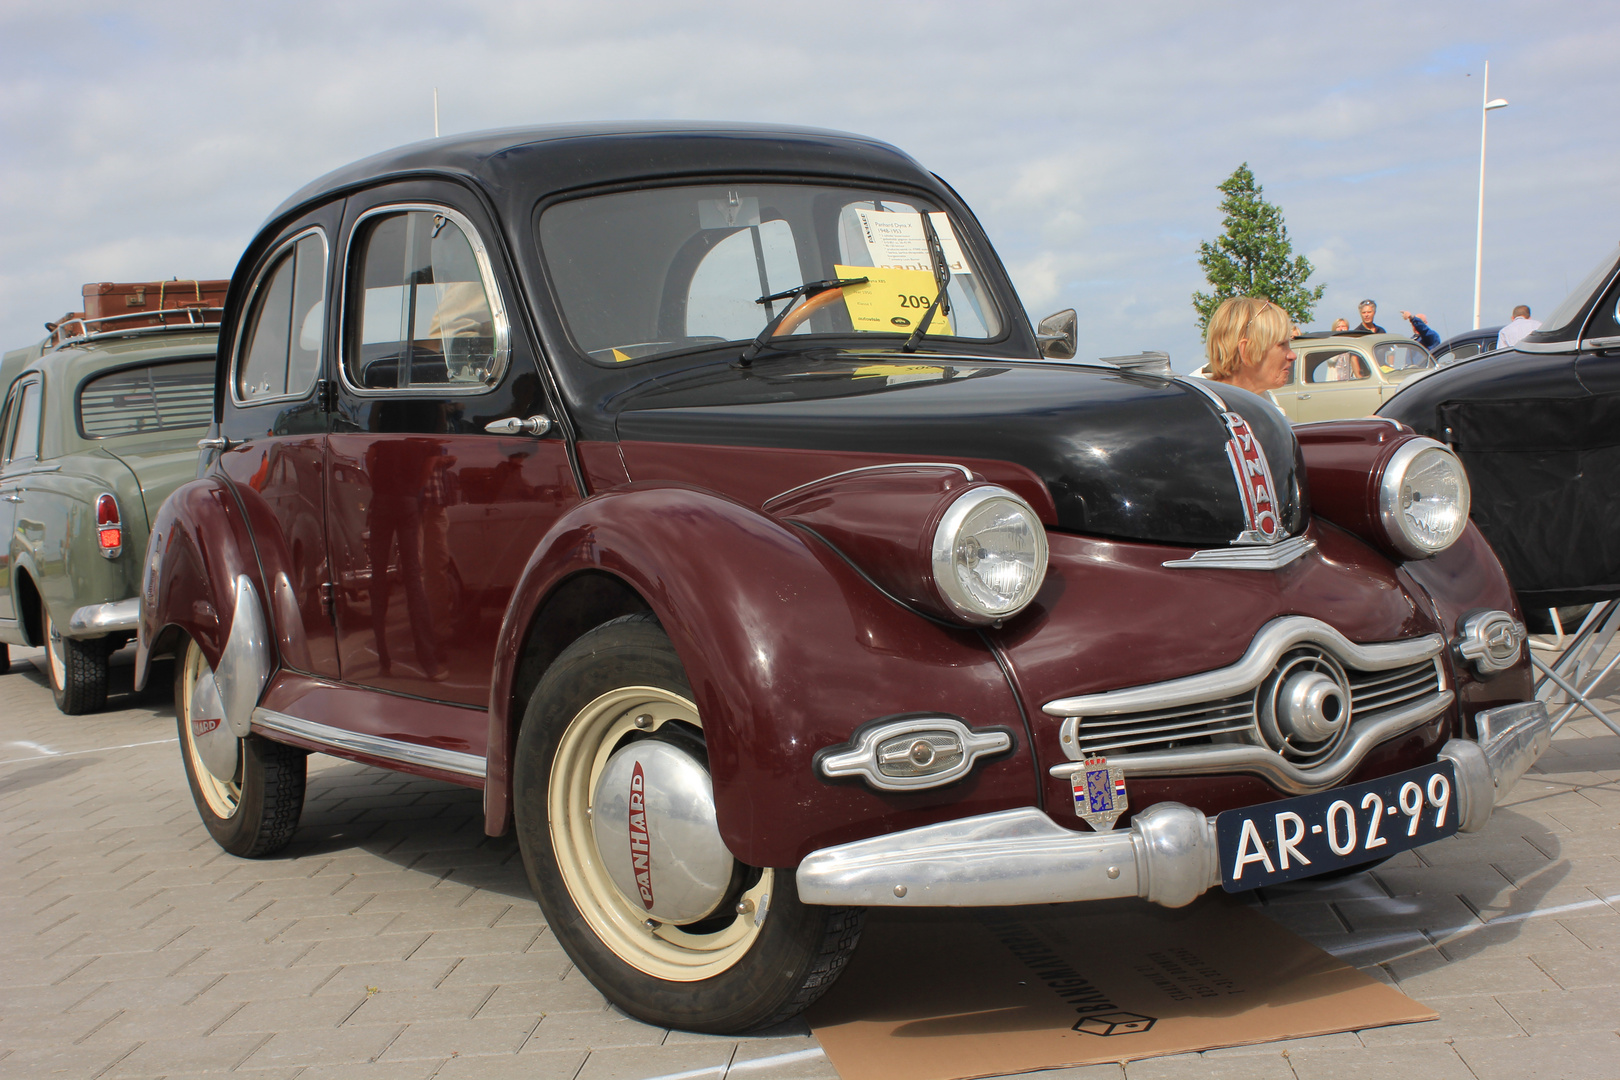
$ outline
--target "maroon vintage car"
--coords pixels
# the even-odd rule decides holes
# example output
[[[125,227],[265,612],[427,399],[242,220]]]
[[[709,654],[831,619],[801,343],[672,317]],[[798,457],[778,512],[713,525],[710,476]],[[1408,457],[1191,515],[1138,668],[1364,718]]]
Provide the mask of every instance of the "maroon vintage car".
[[[236,269],[221,333],[215,408],[199,479],[176,492],[156,518],[142,598],[138,671],[173,655],[184,765],[203,821],[228,852],[266,856],[294,836],[309,750],[482,788],[488,833],[515,831],[532,885],[557,940],[610,999],[649,1022],[715,1031],[747,1030],[792,1016],[829,985],[858,941],[864,907],[994,905],[1132,897],[1181,906],[1215,885],[1236,891],[1354,866],[1482,823],[1551,736],[1532,689],[1514,593],[1468,516],[1467,476],[1446,447],[1383,420],[1291,427],[1261,398],[1140,361],[1073,363],[1073,312],[1032,329],[982,229],[948,186],[894,147],[843,133],[730,125],[564,126],[435,140],[362,161],[310,185],[274,212]]]

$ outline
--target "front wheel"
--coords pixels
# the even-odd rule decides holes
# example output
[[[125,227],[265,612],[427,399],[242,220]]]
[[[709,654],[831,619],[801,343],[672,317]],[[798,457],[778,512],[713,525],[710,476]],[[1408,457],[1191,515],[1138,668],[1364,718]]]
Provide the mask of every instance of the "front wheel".
[[[308,758],[304,751],[251,734],[242,739],[233,735],[225,720],[223,706],[211,669],[198,645],[190,640],[176,669],[174,699],[184,768],[200,817],[217,844],[231,854],[251,858],[272,854],[288,845],[295,833],[303,805]]]
[[[605,624],[586,634],[562,653],[539,683],[526,709],[516,746],[513,781],[517,834],[527,875],[552,931],[575,964],[609,999],[629,1014],[655,1025],[719,1033],[737,1033],[782,1022],[808,1007],[835,981],[858,942],[864,910],[801,904],[791,870],[749,867],[732,858],[718,831],[702,725],[678,656],[655,619],[634,614]]]
[[[106,703],[108,678],[108,641],[104,638],[81,640],[63,637],[47,609],[44,613],[44,622],[47,668],[54,699],[59,710],[66,715],[80,715],[101,710]]]

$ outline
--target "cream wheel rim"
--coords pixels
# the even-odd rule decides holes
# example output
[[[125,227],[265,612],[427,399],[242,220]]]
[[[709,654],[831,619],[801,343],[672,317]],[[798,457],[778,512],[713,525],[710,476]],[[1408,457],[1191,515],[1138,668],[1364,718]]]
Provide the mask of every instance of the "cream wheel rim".
[[[48,611],[45,616],[46,653],[50,679],[54,690],[63,691],[66,687],[66,674],[65,645]]]
[[[196,643],[190,643],[185,655],[181,691],[181,700],[176,703],[180,718],[181,739],[190,769],[200,793],[210,812],[220,819],[228,819],[236,813],[241,801],[241,755],[239,749],[236,779],[226,782],[214,776],[203,760],[195,743],[191,721],[192,700],[197,684],[213,672]]]
[[[559,741],[547,793],[548,827],[559,870],[574,904],[597,937],[623,962],[649,975],[669,981],[692,982],[712,977],[734,966],[751,948],[768,913],[774,872],[764,868],[759,880],[738,898],[732,920],[710,933],[690,933],[675,924],[658,924],[621,892],[606,870],[596,844],[590,818],[591,798],[605,765],[622,739],[633,730],[652,731],[674,719],[702,728],[695,705],[677,694],[657,687],[635,686],[616,689],[593,700],[571,720]],[[634,720],[650,716],[639,725]]]

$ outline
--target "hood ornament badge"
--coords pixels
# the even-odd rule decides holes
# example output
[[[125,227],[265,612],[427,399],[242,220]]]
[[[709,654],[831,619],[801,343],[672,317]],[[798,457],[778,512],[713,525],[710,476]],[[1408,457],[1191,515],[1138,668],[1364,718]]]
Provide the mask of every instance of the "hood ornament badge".
[[[1226,452],[1236,480],[1248,527],[1234,540],[1235,544],[1273,544],[1285,538],[1272,473],[1260,443],[1245,419],[1234,411],[1222,410],[1221,417],[1228,430]]]

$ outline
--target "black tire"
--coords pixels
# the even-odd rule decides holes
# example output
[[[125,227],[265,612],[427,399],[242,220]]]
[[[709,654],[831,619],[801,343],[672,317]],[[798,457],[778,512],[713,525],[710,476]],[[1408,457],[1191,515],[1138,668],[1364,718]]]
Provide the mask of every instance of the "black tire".
[[[9,645],[5,643],[0,643],[0,675],[8,673],[10,669],[10,664]]]
[[[222,780],[207,769],[188,718],[194,692],[204,676],[212,674],[196,643],[190,641],[175,666],[174,702],[183,761],[188,782],[200,816],[211,836],[226,852],[248,859],[270,855],[286,847],[296,832],[304,800],[308,755],[302,750],[253,735],[236,740],[236,768],[231,780]]]
[[[546,672],[528,703],[515,749],[513,788],[517,836],[528,878],[553,934],[582,973],[619,1008],[649,1024],[730,1035],[781,1023],[807,1008],[835,981],[858,943],[865,909],[810,905],[799,902],[791,870],[733,867],[733,890],[710,917],[682,926],[643,919],[645,912],[611,882],[589,825],[588,798],[608,755],[600,750],[648,736],[630,732],[631,714],[656,714],[653,732],[674,720],[672,731],[696,742],[702,730],[680,660],[655,618],[639,613],[595,627],[564,651]]]
[[[80,715],[101,710],[106,704],[108,680],[108,639],[79,640],[63,637],[46,609],[44,618],[47,671],[56,705],[65,715]]]

